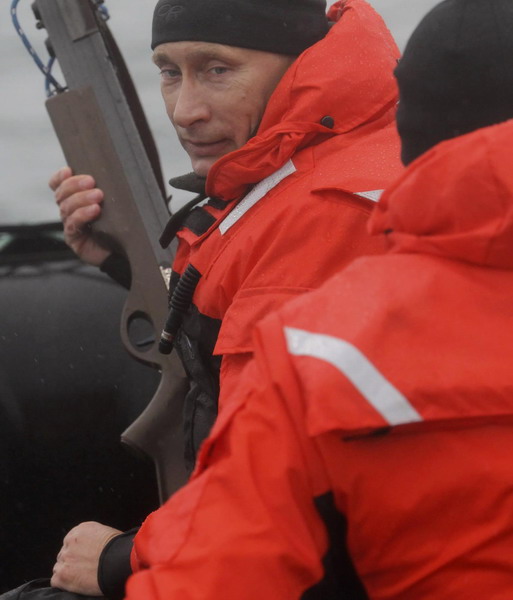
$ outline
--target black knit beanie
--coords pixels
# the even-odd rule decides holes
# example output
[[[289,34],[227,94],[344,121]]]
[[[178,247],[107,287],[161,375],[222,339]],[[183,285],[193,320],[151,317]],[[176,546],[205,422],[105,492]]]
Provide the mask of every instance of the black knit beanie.
[[[325,0],[159,0],[154,11],[152,43],[152,50],[161,43],[181,41],[194,41],[209,42],[282,54],[297,55],[324,37],[328,30]]]
[[[446,0],[434,8],[422,21],[411,37],[396,71],[400,92],[400,102],[397,117],[398,128],[402,143],[402,161],[407,164],[441,141],[513,118],[513,0]]]

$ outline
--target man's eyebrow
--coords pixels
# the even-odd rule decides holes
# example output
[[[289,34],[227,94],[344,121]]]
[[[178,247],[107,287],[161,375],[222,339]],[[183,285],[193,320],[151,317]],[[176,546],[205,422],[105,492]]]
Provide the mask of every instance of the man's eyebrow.
[[[192,49],[187,54],[188,59],[200,62],[203,61],[214,60],[218,60],[226,62],[230,62],[233,61],[232,57],[227,53],[220,52],[213,49]],[[155,51],[152,58],[153,62],[158,66],[161,66],[165,64],[174,63],[175,61],[164,52]]]
[[[156,66],[161,66],[164,64],[169,62],[169,58],[163,52],[155,51],[152,57],[152,61],[154,62]]]

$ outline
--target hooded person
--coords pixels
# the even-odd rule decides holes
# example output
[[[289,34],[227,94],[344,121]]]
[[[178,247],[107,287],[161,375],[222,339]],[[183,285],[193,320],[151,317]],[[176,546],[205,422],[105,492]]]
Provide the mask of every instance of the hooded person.
[[[399,124],[408,170],[384,193],[371,218],[371,232],[388,243],[386,254],[359,258],[316,291],[292,301],[256,326],[253,358],[202,450],[192,480],[144,523],[136,539],[135,550],[139,571],[128,582],[128,600],[168,597],[197,598],[343,598],[378,600],[448,600],[456,598],[509,599],[513,588],[513,461],[513,371],[511,367],[513,315],[513,176],[511,152],[513,103],[505,110],[512,87],[509,69],[496,61],[510,58],[513,12],[510,0],[446,0],[429,13],[411,38],[397,72],[401,98]],[[485,92],[490,97],[484,112],[480,112]],[[449,108],[468,105],[465,115]]]
[[[192,470],[198,449],[216,418],[218,408],[230,410],[225,402],[253,352],[252,329],[256,322],[287,301],[317,287],[358,256],[383,252],[383,242],[367,235],[367,220],[383,188],[401,171],[398,139],[394,124],[397,92],[392,72],[400,53],[381,18],[364,0],[346,0],[333,4],[327,16],[325,0],[159,0],[154,11],[153,36],[154,61],[160,70],[162,93],[168,114],[196,173],[185,184],[206,187],[202,204],[188,207],[173,216],[162,237],[166,244],[177,234],[178,245],[170,291],[181,289],[181,282],[199,276],[190,307],[172,337],[191,382],[185,405],[185,461]],[[97,523],[84,523],[73,529],[66,537],[51,580],[53,587],[91,595],[121,596],[131,570],[130,555],[134,533],[122,533]],[[112,272],[120,258],[91,245],[84,217],[99,209],[90,196],[101,197],[90,177],[74,176],[64,171],[52,181],[61,210],[68,242],[86,259],[103,262],[102,269]]]

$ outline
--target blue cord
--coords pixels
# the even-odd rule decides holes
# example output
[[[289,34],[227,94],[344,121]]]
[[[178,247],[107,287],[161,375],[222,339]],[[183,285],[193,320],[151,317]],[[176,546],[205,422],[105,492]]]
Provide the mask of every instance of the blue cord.
[[[63,92],[66,88],[60,85],[58,81],[53,76],[51,72],[56,58],[51,57],[47,65],[45,65],[29,41],[20,25],[17,14],[17,8],[20,0],[12,0],[11,7],[11,16],[13,24],[25,47],[33,59],[39,69],[43,74],[45,78],[45,89],[47,97],[50,97],[56,93]],[[105,21],[109,19],[108,9],[102,4],[101,0],[93,0],[101,17]]]
[[[11,9],[11,15],[13,24],[25,47],[32,57],[38,68],[42,72],[45,77],[45,84],[46,92],[48,97],[52,95],[56,92],[64,91],[64,89],[52,75],[51,69],[55,60],[51,59],[47,65],[44,64],[29,41],[20,25],[17,15],[17,8],[20,0],[12,0]],[[53,92],[51,88],[53,85]]]
[[[61,88],[63,87],[58,87],[53,84],[52,79],[51,72],[56,59],[55,57],[51,57],[46,68],[50,77],[47,75],[45,78],[45,89],[47,97],[51,97],[53,95],[57,92],[65,91]],[[51,85],[54,85],[54,90],[51,89]]]

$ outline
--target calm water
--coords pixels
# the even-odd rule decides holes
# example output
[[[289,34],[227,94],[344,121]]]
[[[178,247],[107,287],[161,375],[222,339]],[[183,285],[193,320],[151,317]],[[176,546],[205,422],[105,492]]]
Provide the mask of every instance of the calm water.
[[[44,105],[45,96],[43,78],[22,45],[12,26],[9,11],[11,0],[2,0],[3,12],[0,16],[0,71],[2,83],[0,97],[0,223],[38,222],[57,219],[57,212],[46,182],[51,174],[65,163],[49,122]],[[165,115],[158,89],[159,83],[158,70],[152,65],[149,44],[153,1],[106,0],[111,16],[110,25],[130,67],[158,145],[166,178],[189,171],[189,162],[177,142]],[[436,2],[432,0],[375,0],[370,2],[383,15],[401,47],[418,21]],[[44,55],[44,33],[35,29],[30,6],[32,0],[21,0],[18,11],[21,24],[38,50]]]

